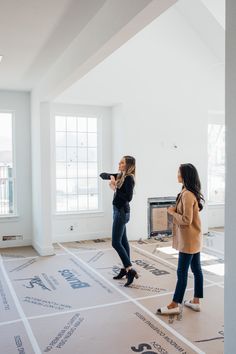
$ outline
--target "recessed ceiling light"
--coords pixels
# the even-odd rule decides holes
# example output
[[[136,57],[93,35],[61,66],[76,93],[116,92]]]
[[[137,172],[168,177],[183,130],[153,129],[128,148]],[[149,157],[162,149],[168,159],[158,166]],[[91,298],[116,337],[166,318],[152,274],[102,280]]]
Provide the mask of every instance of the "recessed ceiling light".
[[[3,57],[3,55],[0,55],[0,63],[2,61]]]

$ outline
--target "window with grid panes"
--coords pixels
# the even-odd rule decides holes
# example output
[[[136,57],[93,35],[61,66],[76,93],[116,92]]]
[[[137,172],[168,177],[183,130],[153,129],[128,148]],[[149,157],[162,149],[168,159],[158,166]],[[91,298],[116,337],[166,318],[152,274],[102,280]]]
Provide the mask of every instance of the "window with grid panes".
[[[13,159],[13,114],[9,112],[0,112],[0,216],[6,216],[15,214],[16,210],[15,201],[15,183]]]
[[[97,210],[99,202],[98,183],[98,147],[97,118],[68,116],[61,116],[57,115],[55,118],[56,136],[56,211],[59,213]]]
[[[224,204],[225,194],[225,125],[221,124],[209,124],[208,127],[208,199],[209,203],[214,204]]]

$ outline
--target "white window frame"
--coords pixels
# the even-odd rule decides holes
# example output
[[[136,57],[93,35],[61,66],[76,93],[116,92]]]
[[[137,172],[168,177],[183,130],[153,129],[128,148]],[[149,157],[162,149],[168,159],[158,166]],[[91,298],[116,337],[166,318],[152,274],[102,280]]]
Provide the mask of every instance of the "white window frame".
[[[16,136],[15,121],[15,111],[13,110],[0,109],[0,113],[4,113],[11,114],[12,118],[12,171],[13,191],[13,213],[4,214],[0,214],[0,221],[4,221],[4,219],[13,218],[18,218],[19,216],[17,206],[18,205],[17,200],[17,189],[16,170],[16,146],[15,141]]]
[[[98,208],[94,210],[63,211],[59,212],[56,207],[56,201],[57,197],[56,192],[56,116],[65,116],[63,117],[70,116],[78,117],[97,118],[97,159],[98,172],[101,171],[102,163],[102,118],[100,114],[91,113],[89,108],[87,112],[73,111],[74,112],[68,111],[54,111],[51,116],[51,154],[52,168],[51,172],[52,180],[52,184],[53,188],[51,188],[52,194],[52,213],[57,217],[64,217],[72,215],[86,216],[103,214],[103,206],[102,189],[102,185],[100,180],[98,177]]]
[[[225,125],[225,111],[219,110],[209,110],[208,113],[208,121],[207,130],[208,132],[208,128],[209,124],[216,125]],[[210,201],[208,191],[209,186],[208,184],[207,193],[207,201],[208,205],[210,208],[214,208],[215,207],[220,208],[225,206],[225,202],[218,202]],[[207,183],[209,183],[208,180],[207,178]],[[209,174],[209,169],[208,172]],[[225,162],[226,164],[226,161]]]

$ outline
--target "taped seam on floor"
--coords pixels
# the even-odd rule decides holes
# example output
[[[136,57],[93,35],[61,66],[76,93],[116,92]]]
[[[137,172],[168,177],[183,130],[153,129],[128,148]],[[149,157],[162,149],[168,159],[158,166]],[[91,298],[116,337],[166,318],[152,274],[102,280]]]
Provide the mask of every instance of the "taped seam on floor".
[[[170,266],[175,267],[173,268],[177,269],[177,266],[174,264],[153,254],[148,251],[142,249],[136,246],[132,245],[131,246],[131,247],[144,253],[144,255],[147,254],[149,256],[151,256],[157,259],[161,262],[168,264]],[[222,282],[219,283],[212,281],[208,279],[204,276],[204,280],[208,282],[213,285],[217,286],[221,288],[223,288],[221,287],[225,288],[219,284]]]
[[[168,295],[173,295],[173,291],[171,292],[170,292],[159,294],[152,295],[141,297],[136,298],[134,299],[138,301],[142,300],[154,298],[161,297]],[[207,288],[216,286],[216,284],[207,284],[209,285],[205,285],[204,288]],[[192,291],[195,289],[193,288],[190,288],[186,289],[186,292]],[[219,284],[220,286],[220,283]]]
[[[206,249],[213,252],[217,253],[221,255],[224,255],[224,252],[221,251],[214,248],[206,247],[208,246],[203,246],[203,249]]]
[[[46,317],[50,317],[67,314],[69,313],[78,312],[96,309],[97,308],[102,308],[119,305],[125,303],[129,303],[132,301],[127,299],[128,300],[123,300],[115,302],[87,307],[78,308],[59,312],[33,316],[26,316],[27,320],[32,320]],[[172,295],[174,293],[172,292],[167,292],[167,293],[151,295],[150,296],[146,296],[135,298],[136,301],[147,300],[147,299],[156,298],[168,295]],[[0,323],[0,326],[2,326],[19,322],[22,322],[22,319],[18,319],[16,320],[6,321]],[[210,284],[209,285],[205,285],[204,288],[208,288],[216,285]],[[190,288],[186,289],[186,292],[192,291],[195,289],[193,288]]]
[[[20,322],[22,322],[22,319],[16,319],[18,320],[14,320],[2,322],[1,321],[0,326],[2,326],[12,324]]]
[[[138,307],[148,314],[151,318],[157,322],[170,332],[177,338],[194,350],[199,354],[206,354],[202,350],[194,345],[194,344],[184,337],[171,327],[161,320],[145,307],[133,298],[124,292],[94,269],[81,259],[74,253],[63,246],[59,243],[57,244],[69,254],[76,258],[93,273],[94,273],[102,279],[118,292],[128,299]]]
[[[35,319],[47,317],[51,317],[61,315],[75,312],[79,312],[84,311],[91,310],[95,309],[108,307],[130,302],[130,300],[122,300],[116,302],[104,304],[91,306],[89,307],[85,307],[69,310],[53,313],[41,315],[31,316],[27,318],[31,320],[34,319]]]
[[[2,261],[5,262],[18,261],[31,259],[44,258],[48,256],[29,256],[27,257],[22,257],[12,258],[6,259],[2,258]],[[65,256],[68,254],[66,253],[61,253],[59,254],[55,254],[47,257],[60,256]]]
[[[15,291],[12,284],[11,283],[6,271],[1,255],[0,256],[0,265],[7,284],[12,297],[14,299],[15,305],[22,321],[26,330],[28,336],[33,348],[35,352],[35,354],[41,354],[41,351],[33,332],[31,327],[27,319],[19,301]]]
[[[40,256],[29,256],[27,257],[18,257],[6,259],[2,257],[2,261],[4,262],[19,261],[23,260],[32,259],[40,258]]]
[[[77,249],[79,250],[74,250],[75,253],[79,253],[83,254],[84,253],[94,252],[109,251],[114,249],[111,247],[109,248],[100,249],[88,250],[84,250],[84,251]],[[63,247],[65,247],[64,245]]]

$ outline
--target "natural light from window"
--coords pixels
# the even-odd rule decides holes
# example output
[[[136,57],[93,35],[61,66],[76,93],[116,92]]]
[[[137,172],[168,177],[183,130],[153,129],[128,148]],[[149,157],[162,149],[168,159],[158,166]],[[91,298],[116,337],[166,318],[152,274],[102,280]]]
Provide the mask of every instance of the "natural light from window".
[[[99,202],[98,194],[98,173],[97,118],[66,116],[55,116],[56,138],[56,212],[61,213],[68,213],[73,212],[97,210]]]
[[[224,204],[225,194],[225,125],[221,124],[209,124],[208,127],[208,202],[211,204]]]
[[[14,213],[14,186],[13,163],[13,149],[12,126],[12,113],[4,112],[0,112],[0,216],[10,215]]]

